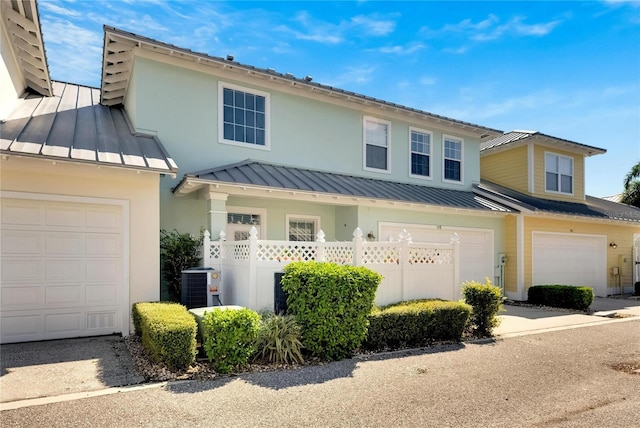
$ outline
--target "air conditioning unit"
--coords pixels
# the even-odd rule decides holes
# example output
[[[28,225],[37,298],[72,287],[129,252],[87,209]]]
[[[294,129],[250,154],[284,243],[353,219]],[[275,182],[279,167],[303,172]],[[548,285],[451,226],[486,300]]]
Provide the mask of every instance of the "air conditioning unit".
[[[181,303],[189,309],[194,308],[217,306],[221,306],[221,276],[220,271],[210,268],[193,267],[186,270],[182,271],[182,278]]]

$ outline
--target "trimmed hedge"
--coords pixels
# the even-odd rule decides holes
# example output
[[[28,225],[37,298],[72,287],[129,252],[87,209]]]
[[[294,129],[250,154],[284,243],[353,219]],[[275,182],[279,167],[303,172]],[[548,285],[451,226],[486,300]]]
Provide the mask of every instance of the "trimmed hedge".
[[[134,325],[136,329],[136,334],[140,335],[144,348],[154,360],[164,363],[172,369],[186,368],[195,360],[196,350],[196,339],[197,325],[194,318],[183,305],[165,302],[144,302],[134,304],[132,309]]]
[[[284,267],[285,274],[282,279],[283,289],[287,294],[287,310],[294,315],[302,330],[302,342],[306,351],[313,356],[325,360],[337,360],[351,356],[362,343],[366,336],[369,322],[368,317],[371,311],[377,288],[382,278],[378,273],[364,267],[343,266],[331,263],[309,261],[311,262],[294,262]]]
[[[493,329],[499,325],[500,321],[498,314],[503,310],[501,289],[493,285],[487,277],[485,284],[473,281],[463,283],[462,293],[464,297],[464,301],[472,307],[472,311],[470,321],[470,325],[476,335],[483,337],[491,336]]]
[[[369,317],[369,328],[364,347],[372,350],[395,349],[403,347],[415,347],[424,346],[436,340],[460,340],[471,314],[471,307],[465,303],[437,300],[418,300],[404,302],[373,310]]]
[[[594,296],[593,289],[589,287],[583,287],[564,285],[539,285],[530,287],[528,291],[528,303],[532,304],[586,311],[593,302]]]
[[[204,313],[201,323],[205,352],[208,359],[218,373],[228,373],[235,369],[245,367],[248,363],[249,358],[256,350],[256,340],[260,327],[260,316],[256,312],[246,308],[240,309],[214,309]]]

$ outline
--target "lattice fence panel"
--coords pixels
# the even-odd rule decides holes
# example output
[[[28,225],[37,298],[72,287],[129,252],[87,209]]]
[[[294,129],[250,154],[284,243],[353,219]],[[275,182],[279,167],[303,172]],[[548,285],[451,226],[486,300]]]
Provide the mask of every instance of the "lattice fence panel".
[[[324,261],[338,264],[349,265],[353,265],[353,245],[350,243],[345,243],[336,242],[332,243],[326,243],[324,247]]]
[[[416,247],[412,246],[409,250],[409,262],[412,264],[453,264],[453,249],[428,247]]]
[[[282,243],[266,241],[258,244],[257,255],[257,260],[262,261],[308,261],[316,259],[316,250],[317,246],[312,243],[308,243],[304,245],[293,243],[282,242]]]
[[[362,260],[364,264],[400,264],[400,248],[396,245],[382,243],[380,244],[367,244],[363,252]]]

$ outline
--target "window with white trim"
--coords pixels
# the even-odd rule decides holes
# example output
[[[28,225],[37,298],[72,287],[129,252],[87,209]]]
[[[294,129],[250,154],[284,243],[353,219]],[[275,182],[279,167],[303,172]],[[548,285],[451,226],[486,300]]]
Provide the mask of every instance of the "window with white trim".
[[[430,132],[410,128],[410,175],[415,176],[429,178],[431,177],[431,147],[432,133]]]
[[[547,192],[554,192],[572,194],[573,192],[573,158],[551,153],[545,153],[545,188]]]
[[[290,241],[307,241],[305,242],[315,241],[319,229],[320,217],[304,216],[291,216],[287,215],[287,239]]]
[[[219,137],[221,142],[265,149],[269,149],[269,106],[270,98],[268,93],[219,82]]]
[[[443,138],[443,179],[446,181],[462,182],[462,162],[463,140],[455,137],[444,135]]]
[[[364,157],[365,169],[389,172],[389,156],[390,122],[365,116],[363,121],[364,147]]]

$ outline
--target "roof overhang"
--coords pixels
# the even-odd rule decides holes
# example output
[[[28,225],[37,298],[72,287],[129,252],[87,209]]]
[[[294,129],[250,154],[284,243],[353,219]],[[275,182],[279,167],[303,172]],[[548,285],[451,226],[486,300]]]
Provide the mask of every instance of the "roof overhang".
[[[442,116],[329,86],[313,82],[310,77],[297,78],[289,73],[281,74],[272,69],[263,69],[238,63],[231,56],[227,59],[196,52],[104,25],[104,42],[101,96],[101,103],[105,105],[114,105],[124,103],[129,83],[135,54],[147,52],[174,59],[185,61],[185,64],[195,64],[199,66],[208,67],[263,81],[266,81],[305,92],[310,95],[327,98],[383,110],[388,113],[397,113],[420,120],[428,120],[483,139],[503,135],[502,131]]]
[[[16,0],[12,1],[0,1],[2,24],[7,33],[13,52],[22,72],[25,88],[29,88],[43,96],[51,96],[53,92],[40,25],[39,16],[36,0]]]
[[[558,149],[580,154],[586,157],[606,153],[606,149],[591,146],[533,131],[511,131],[514,132],[525,132],[529,134],[515,140],[511,141],[487,148],[481,148],[480,153],[480,157],[497,153],[533,143],[536,144],[558,150]]]

